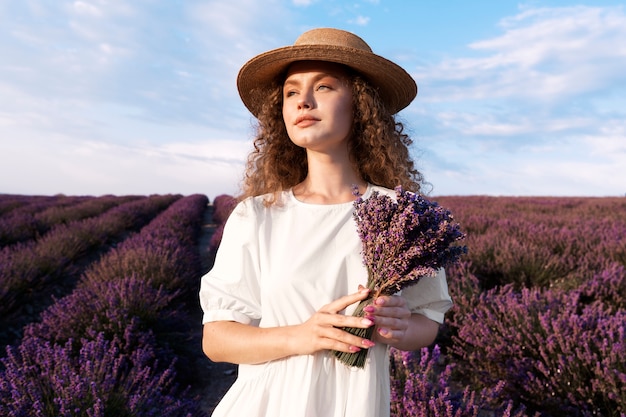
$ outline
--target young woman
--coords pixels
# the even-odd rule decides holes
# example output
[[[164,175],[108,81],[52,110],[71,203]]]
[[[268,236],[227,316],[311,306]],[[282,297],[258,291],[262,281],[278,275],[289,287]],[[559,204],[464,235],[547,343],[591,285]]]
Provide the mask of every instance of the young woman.
[[[356,303],[368,297],[367,272],[361,257],[361,243],[352,217],[355,185],[364,199],[376,191],[395,197],[395,185],[419,193],[422,176],[414,167],[408,149],[411,141],[393,115],[408,105],[418,92],[415,82],[400,66],[374,53],[360,37],[337,29],[316,29],[303,33],[294,45],[269,51],[248,61],[238,75],[238,88],[243,102],[258,119],[258,131],[246,171],[243,197],[227,221],[213,269],[201,280],[200,301],[204,312],[203,349],[209,359],[239,364],[238,378],[212,416],[380,417],[389,415],[389,346],[412,351],[432,343],[451,303],[443,270],[438,276],[424,278],[401,294],[378,297],[362,319],[350,315]],[[354,352],[369,350],[364,369],[349,367],[335,358],[331,351]],[[372,341],[344,332],[341,327],[365,327],[376,326]]]

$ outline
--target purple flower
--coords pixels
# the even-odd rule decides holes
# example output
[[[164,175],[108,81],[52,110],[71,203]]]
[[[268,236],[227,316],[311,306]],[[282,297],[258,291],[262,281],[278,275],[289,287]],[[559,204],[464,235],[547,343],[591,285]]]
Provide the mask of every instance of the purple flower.
[[[375,191],[370,198],[364,199],[360,197],[355,200],[354,218],[357,224],[357,231],[363,246],[362,251],[363,261],[368,271],[368,287],[372,290],[371,297],[363,301],[357,306],[354,315],[363,315],[363,308],[379,295],[392,295],[407,287],[416,284],[423,276],[434,276],[438,270],[454,263],[467,251],[467,247],[456,244],[465,237],[449,211],[419,195],[404,190],[399,185],[396,189],[396,199],[381,194]],[[363,350],[357,353],[334,352],[336,356],[345,363],[352,366],[363,367],[367,351]],[[346,331],[369,338],[373,329],[356,329],[350,328]]]
[[[93,340],[83,340],[77,353],[71,340],[64,345],[53,344],[28,337],[17,349],[7,348],[8,356],[1,360],[6,369],[0,373],[0,415],[25,416],[98,416],[113,415],[158,416],[190,416],[198,413],[195,402],[186,398],[186,391],[181,391],[176,384],[173,363],[166,367],[158,363],[150,346],[141,347],[130,353],[120,352],[117,340],[109,341],[101,333]]]
[[[489,415],[507,417],[526,417],[525,406],[521,404],[514,408],[514,402],[502,398],[504,383],[497,384],[491,389],[485,389],[478,391],[472,390],[468,387],[456,386],[452,379],[454,364],[445,364],[438,345],[434,345],[432,349],[426,348],[413,352],[403,352],[391,347],[390,353],[391,401],[390,408],[392,417],[410,416],[415,417],[429,417],[433,416],[450,417]]]

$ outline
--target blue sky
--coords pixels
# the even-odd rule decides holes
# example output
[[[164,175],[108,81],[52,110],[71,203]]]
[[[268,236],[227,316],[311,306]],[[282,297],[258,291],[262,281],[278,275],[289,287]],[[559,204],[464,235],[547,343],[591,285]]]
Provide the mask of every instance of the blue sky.
[[[255,54],[293,43],[300,33],[314,27],[336,27],[354,32],[366,40],[375,52],[400,64],[416,79],[420,91],[415,101],[399,114],[415,142],[413,153],[420,169],[432,186],[431,195],[477,195],[622,196],[626,193],[626,13],[623,3],[612,1],[467,1],[305,0],[166,0],[85,0],[81,1],[3,0],[0,4],[0,164],[0,193],[77,195],[177,193],[236,194],[252,134],[252,120],[237,96],[235,81],[240,66]]]

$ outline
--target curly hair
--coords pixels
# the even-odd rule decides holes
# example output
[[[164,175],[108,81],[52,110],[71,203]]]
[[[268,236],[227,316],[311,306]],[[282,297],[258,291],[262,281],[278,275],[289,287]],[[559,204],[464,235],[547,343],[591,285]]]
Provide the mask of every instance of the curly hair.
[[[408,148],[414,143],[404,131],[404,126],[386,108],[379,96],[377,90],[356,73],[350,77],[353,100],[353,121],[352,132],[348,143],[351,163],[358,174],[367,182],[392,189],[401,184],[405,190],[419,192],[424,177],[415,167]],[[304,180],[308,172],[306,150],[294,144],[289,138],[282,116],[283,90],[278,77],[273,86],[264,94],[258,94],[257,97],[266,97],[259,113],[256,136],[253,142],[253,149],[248,158],[243,183],[243,193],[240,198],[270,194],[265,203],[271,206],[276,200],[277,194],[298,184]]]

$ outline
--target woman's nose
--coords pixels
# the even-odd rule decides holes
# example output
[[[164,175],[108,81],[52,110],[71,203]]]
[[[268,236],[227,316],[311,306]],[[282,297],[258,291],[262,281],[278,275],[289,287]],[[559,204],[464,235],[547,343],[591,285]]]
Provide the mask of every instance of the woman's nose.
[[[298,102],[297,102],[299,110],[300,109],[308,109],[312,107],[313,100],[310,94],[308,93],[302,93],[299,98]]]

